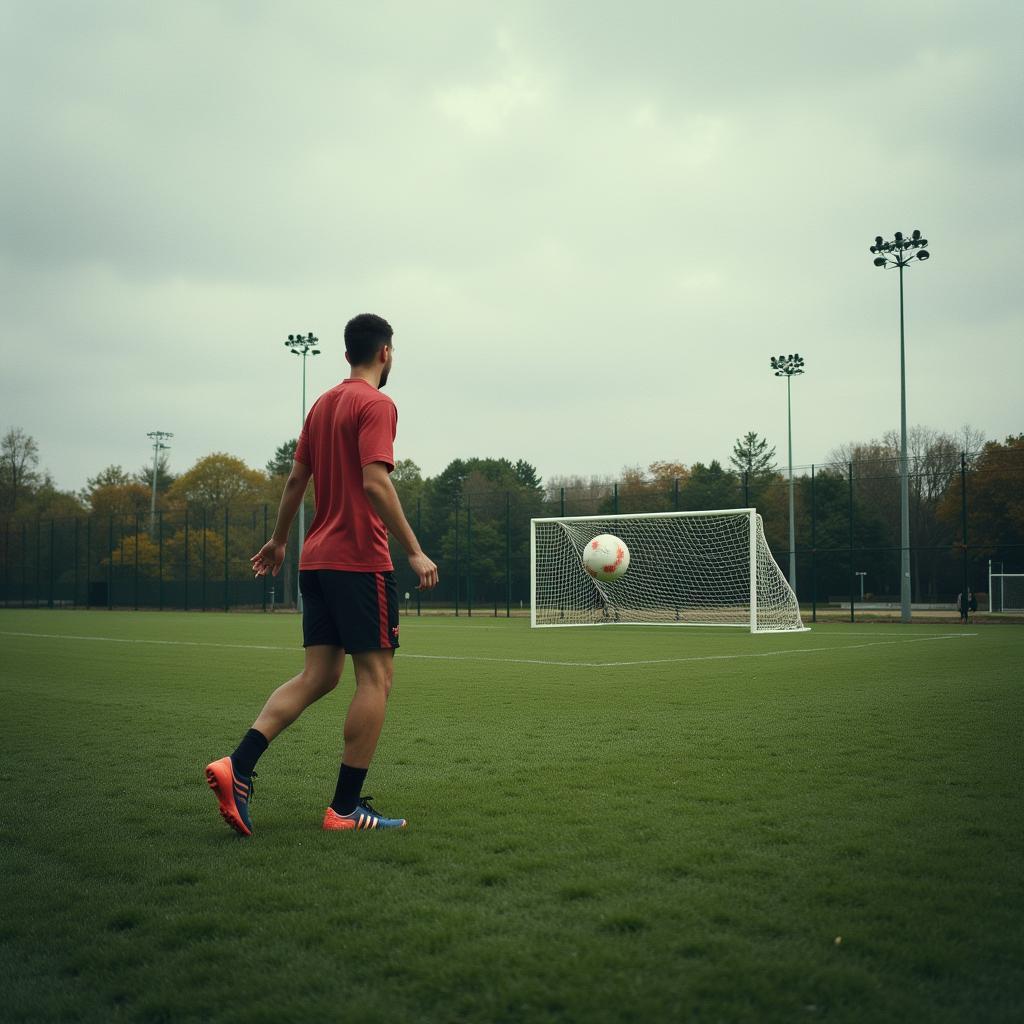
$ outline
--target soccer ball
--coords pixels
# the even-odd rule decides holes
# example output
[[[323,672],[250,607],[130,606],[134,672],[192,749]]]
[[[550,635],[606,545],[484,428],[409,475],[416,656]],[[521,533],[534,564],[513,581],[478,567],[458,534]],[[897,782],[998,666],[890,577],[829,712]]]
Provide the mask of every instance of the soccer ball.
[[[589,541],[583,550],[582,557],[584,568],[591,576],[600,581],[609,582],[617,579],[624,575],[630,565],[630,553],[625,543],[619,538],[610,534],[602,534]]]

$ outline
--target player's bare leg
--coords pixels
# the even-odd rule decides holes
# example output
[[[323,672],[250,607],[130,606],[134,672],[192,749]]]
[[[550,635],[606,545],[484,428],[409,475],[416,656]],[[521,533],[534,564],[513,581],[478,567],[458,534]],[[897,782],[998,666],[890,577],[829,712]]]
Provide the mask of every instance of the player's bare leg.
[[[368,769],[374,754],[386,715],[386,707],[393,680],[393,650],[374,650],[352,654],[352,658],[355,671],[356,690],[349,707],[344,726],[344,739],[343,762],[357,768]]]
[[[362,830],[382,828],[403,828],[406,819],[388,819],[376,812],[368,803],[369,797],[360,797],[361,786],[373,757],[385,719],[387,702],[393,679],[393,650],[373,650],[352,654],[356,680],[356,689],[345,720],[343,757],[335,796],[325,814],[324,828],[331,830]]]
[[[206,768],[207,782],[217,797],[221,815],[236,832],[247,836],[253,834],[248,812],[248,803],[252,793],[254,766],[271,741],[300,716],[305,709],[335,688],[342,673],[345,655],[344,649],[336,646],[318,645],[306,648],[303,672],[284,683],[273,692],[253,726],[246,734],[233,754],[213,762]]]
[[[305,648],[305,664],[302,673],[285,682],[272,693],[252,727],[263,735],[268,743],[298,718],[305,709],[335,688],[341,676],[344,664],[345,652],[343,648],[325,645],[318,645]]]

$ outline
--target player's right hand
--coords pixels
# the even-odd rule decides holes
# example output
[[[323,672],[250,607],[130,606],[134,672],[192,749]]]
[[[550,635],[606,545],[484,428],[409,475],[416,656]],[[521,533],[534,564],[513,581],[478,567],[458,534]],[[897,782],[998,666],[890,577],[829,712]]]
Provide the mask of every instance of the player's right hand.
[[[264,576],[269,572],[276,577],[279,573],[285,557],[286,549],[286,544],[277,542],[271,539],[251,558],[251,562],[255,577]]]
[[[422,590],[428,590],[434,588],[438,582],[438,566],[427,556],[422,552],[409,556],[409,565],[419,578],[417,589]]]

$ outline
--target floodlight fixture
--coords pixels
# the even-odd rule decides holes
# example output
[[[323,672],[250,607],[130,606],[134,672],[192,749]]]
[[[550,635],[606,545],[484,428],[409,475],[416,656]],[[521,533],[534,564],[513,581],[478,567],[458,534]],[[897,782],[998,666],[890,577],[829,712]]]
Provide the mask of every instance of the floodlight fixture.
[[[793,376],[804,374],[804,360],[799,353],[792,353],[785,356],[771,357],[771,366],[776,377],[785,377],[787,381],[788,464],[789,468],[789,583],[795,594],[796,590],[796,570],[794,492],[792,442],[791,391],[791,381]]]
[[[912,257],[924,262],[930,258],[930,253],[924,248],[928,243],[919,229],[914,229],[909,239],[904,239],[902,232],[895,232],[893,242],[885,242],[880,236],[876,236],[874,251],[894,254],[890,257],[882,256],[876,257],[873,262],[876,267],[894,267],[899,270],[900,330],[901,453],[900,458],[901,564],[901,622],[911,622],[911,597],[908,458],[907,453],[906,373],[904,315],[903,269],[911,265]],[[915,249],[919,251],[904,255],[904,250]]]
[[[170,450],[170,446],[163,442],[174,436],[173,432],[157,430],[148,432],[147,436],[151,439],[154,452],[154,457],[152,475],[152,484],[150,530],[151,537],[155,532],[157,479],[160,451]]]

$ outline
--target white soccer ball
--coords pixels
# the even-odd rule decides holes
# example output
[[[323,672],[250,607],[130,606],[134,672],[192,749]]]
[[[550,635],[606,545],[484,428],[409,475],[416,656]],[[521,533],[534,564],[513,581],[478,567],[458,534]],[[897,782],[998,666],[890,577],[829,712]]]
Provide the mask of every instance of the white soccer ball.
[[[625,543],[619,538],[610,534],[603,534],[595,537],[583,548],[582,559],[585,570],[594,578],[604,582],[609,582],[617,579],[624,575],[630,565],[630,553]]]

